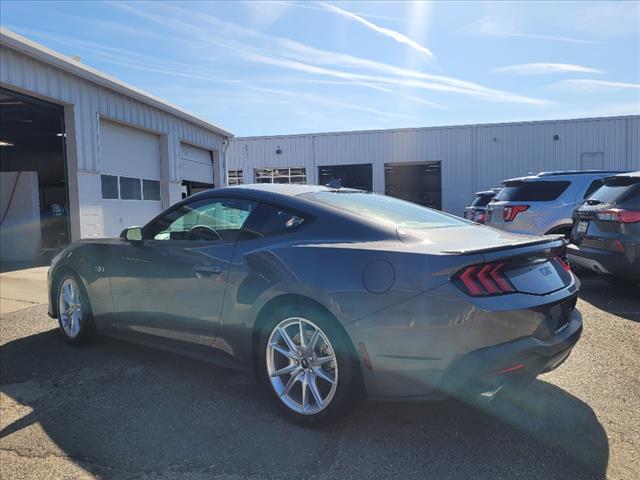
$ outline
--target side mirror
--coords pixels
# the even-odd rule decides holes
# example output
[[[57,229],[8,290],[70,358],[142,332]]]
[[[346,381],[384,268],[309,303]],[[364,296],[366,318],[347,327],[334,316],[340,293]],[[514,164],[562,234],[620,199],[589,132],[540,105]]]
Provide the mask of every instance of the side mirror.
[[[121,232],[120,237],[124,240],[131,242],[137,242],[142,241],[143,237],[142,236],[142,228],[135,226],[126,228]]]

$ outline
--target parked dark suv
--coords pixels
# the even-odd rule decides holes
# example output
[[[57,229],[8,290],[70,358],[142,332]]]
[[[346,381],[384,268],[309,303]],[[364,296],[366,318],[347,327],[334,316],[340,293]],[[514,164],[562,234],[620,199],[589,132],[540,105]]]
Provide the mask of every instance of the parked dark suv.
[[[567,250],[568,259],[577,266],[593,270],[602,275],[607,280],[617,282],[640,282],[640,171],[608,177],[604,181],[604,185],[597,190],[580,206],[573,213],[574,226],[572,232],[572,243]]]
[[[476,192],[474,200],[466,206],[464,213],[464,218],[479,223],[484,224],[486,220],[486,207],[488,204],[496,195],[500,190],[500,188],[495,188],[485,191]]]

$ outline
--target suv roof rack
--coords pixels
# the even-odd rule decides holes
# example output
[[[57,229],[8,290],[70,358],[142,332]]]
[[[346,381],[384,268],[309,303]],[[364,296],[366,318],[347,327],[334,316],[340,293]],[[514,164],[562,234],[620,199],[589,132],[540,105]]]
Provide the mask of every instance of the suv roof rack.
[[[565,171],[558,171],[542,172],[536,175],[537,177],[546,176],[568,175],[587,174],[610,174],[629,173],[629,170],[567,170]]]

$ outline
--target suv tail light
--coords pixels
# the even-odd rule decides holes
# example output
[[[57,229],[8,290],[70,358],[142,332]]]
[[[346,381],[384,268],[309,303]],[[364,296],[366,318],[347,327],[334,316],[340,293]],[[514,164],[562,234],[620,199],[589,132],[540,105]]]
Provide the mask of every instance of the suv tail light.
[[[513,221],[518,214],[527,210],[530,207],[527,205],[506,205],[503,209],[503,221],[508,222]]]
[[[468,294],[472,296],[485,296],[500,295],[515,292],[515,289],[510,282],[502,272],[503,267],[505,266],[505,262],[494,262],[466,267],[456,275],[456,279],[460,287]]]
[[[621,223],[633,223],[640,222],[640,210],[611,209],[596,212],[597,219],[605,221],[613,221]]]

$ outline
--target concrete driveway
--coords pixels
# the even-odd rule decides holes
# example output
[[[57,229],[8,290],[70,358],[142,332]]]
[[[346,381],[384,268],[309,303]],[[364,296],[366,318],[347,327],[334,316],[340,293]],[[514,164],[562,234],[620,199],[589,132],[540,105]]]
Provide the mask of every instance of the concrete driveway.
[[[37,305],[47,304],[47,293],[46,278],[48,267],[35,267],[37,268],[21,269],[0,273],[0,314],[4,315]]]
[[[64,344],[43,302],[44,269],[1,276],[3,293],[8,292],[15,308],[1,316],[0,377],[0,478],[28,478],[205,479],[274,478],[461,478],[511,479],[516,478],[574,479],[639,478],[640,432],[640,304],[633,292],[610,287],[594,277],[585,281],[579,306],[585,319],[584,335],[568,361],[559,369],[538,379],[525,399],[501,398],[480,410],[452,400],[434,404],[384,404],[367,402],[337,424],[314,430],[297,427],[283,420],[258,388],[252,376],[106,338],[81,349]],[[39,290],[29,294],[27,284]]]

